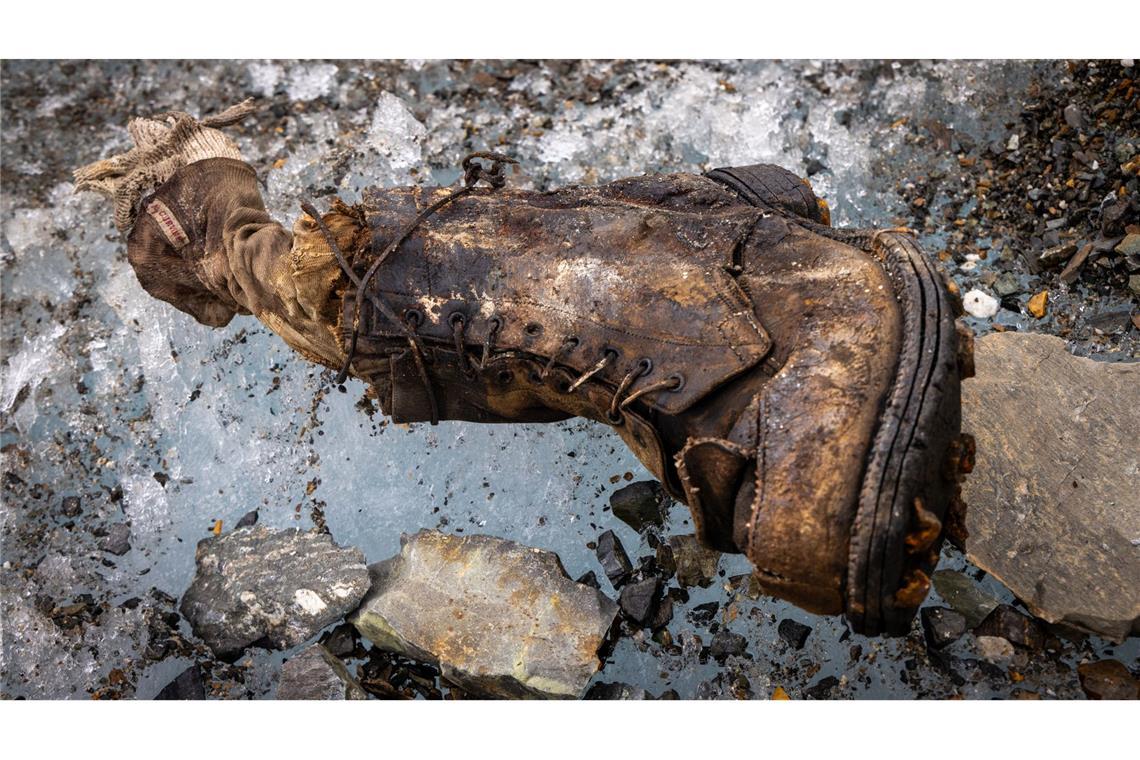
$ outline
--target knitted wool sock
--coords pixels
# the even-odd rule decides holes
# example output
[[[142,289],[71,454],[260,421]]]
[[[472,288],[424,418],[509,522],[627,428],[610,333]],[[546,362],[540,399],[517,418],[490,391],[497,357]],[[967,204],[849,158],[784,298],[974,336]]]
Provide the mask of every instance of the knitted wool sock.
[[[155,116],[132,119],[127,129],[136,146],[125,153],[92,163],[75,171],[76,191],[92,190],[112,198],[114,202],[114,219],[116,228],[124,233],[131,229],[137,216],[138,204],[143,197],[168,180],[177,169],[194,162],[212,158],[242,159],[236,144],[217,129],[235,124],[258,109],[253,100],[249,99],[199,121],[184,112],[166,112]]]

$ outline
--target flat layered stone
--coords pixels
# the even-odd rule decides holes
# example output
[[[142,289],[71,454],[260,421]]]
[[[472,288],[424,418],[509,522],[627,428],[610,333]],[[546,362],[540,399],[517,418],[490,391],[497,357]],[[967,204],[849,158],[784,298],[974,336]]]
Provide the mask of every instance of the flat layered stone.
[[[276,530],[254,525],[201,541],[196,550],[197,573],[179,608],[197,635],[223,660],[237,656],[244,648],[257,641],[282,650],[301,644],[355,608],[369,589],[369,575],[361,550],[336,546],[329,534],[295,529]]]
[[[1053,623],[1063,622],[1117,640],[1140,630],[1140,445],[1140,363],[1098,362],[1068,354],[1063,339],[1045,335],[1008,332],[988,335],[975,342],[976,377],[963,383],[963,428],[977,439],[977,465],[964,482],[969,558],[1010,588],[1036,616]]]
[[[579,698],[600,664],[597,653],[617,613],[619,606],[595,588],[570,580],[555,553],[488,536],[456,536],[425,530],[403,538],[399,555],[372,566],[373,585],[362,605],[350,620],[363,635],[380,648],[439,665],[443,678],[477,694],[500,697]]]

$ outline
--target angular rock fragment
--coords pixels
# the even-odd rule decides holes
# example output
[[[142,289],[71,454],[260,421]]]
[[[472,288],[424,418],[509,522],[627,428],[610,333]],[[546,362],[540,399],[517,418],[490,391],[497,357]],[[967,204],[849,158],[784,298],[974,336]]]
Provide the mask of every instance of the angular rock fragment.
[[[1039,263],[1044,269],[1053,268],[1061,265],[1068,261],[1077,251],[1077,245],[1070,243],[1062,245],[1058,245],[1045,250],[1038,258]]]
[[[975,348],[976,377],[963,384],[963,428],[977,439],[977,466],[964,482],[969,558],[1009,587],[1035,615],[1053,623],[1063,622],[1118,640],[1140,629],[1140,555],[1132,541],[1140,537],[1140,448],[1135,443],[1140,424],[1140,363],[1098,362],[1069,355],[1060,337],[1008,332],[981,337]]]
[[[99,548],[104,551],[114,555],[119,556],[126,554],[131,548],[130,541],[130,528],[128,524],[124,523],[117,523],[110,526],[107,533],[99,542]]]
[[[747,648],[747,640],[743,635],[732,632],[723,627],[714,635],[710,645],[710,655],[719,662],[723,662],[729,656],[739,656],[744,654]]]
[[[236,657],[246,646],[262,640],[280,650],[301,644],[357,606],[369,588],[369,574],[359,549],[337,547],[328,534],[313,531],[277,530],[256,526],[201,541],[196,552],[197,572],[179,607],[195,632],[221,659]]]
[[[204,700],[206,696],[204,683],[200,665],[196,663],[185,670],[177,677],[163,688],[153,699],[157,700]]]
[[[596,589],[600,589],[600,584],[595,572],[591,570],[581,575],[575,582],[580,584],[589,586]]]
[[[1063,117],[1066,123],[1074,130],[1080,130],[1084,125],[1084,117],[1079,106],[1071,103],[1063,109]]]
[[[972,628],[981,623],[999,603],[997,599],[984,592],[973,580],[959,572],[947,570],[935,571],[932,577],[934,587],[940,596],[957,612],[964,616],[967,626]]]
[[[826,676],[816,683],[804,690],[804,697],[808,699],[817,700],[823,700],[830,699],[834,694],[835,689],[840,685],[839,679],[834,676]]]
[[[76,496],[68,496],[63,498],[62,503],[62,511],[65,516],[70,517],[78,517],[82,512],[81,499]]]
[[[995,636],[1000,637],[1019,647],[1038,651],[1044,646],[1045,638],[1044,633],[1036,622],[1009,606],[1003,604],[994,609],[974,630],[975,634],[981,636]]]
[[[1015,652],[1013,645],[1004,637],[983,635],[975,637],[979,654],[983,659],[992,664],[1000,666],[1008,666],[1012,659]]]
[[[659,483],[650,480],[635,482],[615,491],[610,498],[610,506],[614,515],[639,532],[651,525],[662,526],[665,519],[665,508],[668,503],[668,499]]]
[[[1048,291],[1041,291],[1030,297],[1027,303],[1027,309],[1031,316],[1038,319],[1044,317],[1047,312],[1048,296]]]
[[[1002,298],[1021,292],[1021,286],[1016,276],[1010,272],[1003,272],[997,277],[992,286],[995,293]]]
[[[584,696],[584,700],[652,700],[653,696],[646,689],[621,682],[599,682],[592,685]]]
[[[1082,688],[1090,699],[1099,700],[1133,700],[1140,699],[1140,683],[1120,661],[1111,659],[1084,663],[1078,666],[1078,674]]]
[[[338,658],[348,657],[356,648],[357,632],[351,624],[345,623],[336,627],[319,642],[334,656]]]
[[[624,583],[632,572],[633,567],[626,552],[619,539],[612,530],[607,530],[600,535],[597,542],[596,555],[607,577],[615,588]]]
[[[350,674],[344,664],[320,644],[308,648],[288,660],[282,665],[276,698],[281,700],[367,700],[367,694],[356,680]]]
[[[803,648],[812,631],[811,627],[790,619],[785,619],[780,621],[777,628],[778,634],[781,638],[795,649],[798,650]]]
[[[641,625],[647,624],[656,610],[657,598],[660,588],[660,580],[654,576],[637,582],[628,584],[622,588],[619,600],[619,605],[627,617]]]
[[[439,665],[443,678],[471,692],[488,696],[558,698],[579,697],[599,665],[597,653],[617,613],[618,606],[598,590],[573,582],[565,573],[557,554],[489,536],[455,536],[427,530],[403,538],[401,554],[372,566],[373,586],[360,608],[350,619],[360,632],[380,648]]]
[[[1116,252],[1127,256],[1134,255],[1140,255],[1140,233],[1131,233],[1123,237],[1121,241],[1115,248]]]
[[[942,649],[960,638],[966,632],[966,620],[963,615],[949,608],[937,607],[928,607],[921,610],[921,619],[928,647],[935,649]]]
[[[720,552],[702,546],[693,534],[670,536],[668,540],[676,570],[676,580],[682,587],[707,587],[711,584],[716,575],[720,557]]]
[[[674,612],[674,603],[671,596],[665,595],[658,604],[652,619],[648,622],[648,627],[656,630],[668,625],[672,620]]]
[[[255,509],[243,515],[239,520],[235,526],[235,528],[251,527],[257,523],[259,518],[259,510]]]
[[[690,621],[697,625],[706,625],[714,619],[719,609],[719,602],[714,601],[694,606],[688,613],[688,617]]]

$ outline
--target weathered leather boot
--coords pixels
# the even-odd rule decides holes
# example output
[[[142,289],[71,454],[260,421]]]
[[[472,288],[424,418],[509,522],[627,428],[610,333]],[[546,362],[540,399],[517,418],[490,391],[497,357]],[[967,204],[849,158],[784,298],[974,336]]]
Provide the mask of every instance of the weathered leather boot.
[[[251,168],[232,157],[207,158],[178,169],[144,200],[127,247],[144,288],[211,324],[224,324],[233,313],[252,312],[308,357],[370,382],[383,411],[399,422],[463,419],[483,422],[552,421],[578,415],[611,425],[673,496],[689,504],[700,540],[718,550],[747,554],[764,589],[817,613],[846,614],[856,632],[905,632],[925,593],[944,536],[962,522],[956,484],[970,457],[959,441],[959,377],[969,371],[967,335],[958,335],[951,295],[932,262],[908,235],[898,232],[840,232],[828,227],[826,206],[795,176],[772,165],[722,169],[703,175],[654,175],[545,193],[516,191],[504,186],[499,156],[490,170],[469,160],[463,189],[373,189],[359,208],[340,205],[321,219],[313,209],[291,236],[266,216]]]
[[[492,422],[583,416],[611,425],[672,494],[690,506],[700,540],[719,550],[746,552],[764,589],[817,613],[846,613],[857,631],[905,631],[927,588],[958,477],[953,448],[959,434],[958,337],[950,295],[931,262],[907,235],[892,232],[843,234],[823,226],[825,209],[799,179],[774,166],[755,166],[694,175],[651,176],[547,193],[502,192],[465,198],[420,224],[366,284],[361,300],[349,288],[342,325],[359,327],[352,369],[376,387],[382,408],[399,421],[462,419]],[[445,192],[402,188],[370,192],[362,209],[373,237],[371,248],[357,251],[350,267],[362,273],[419,212]]]

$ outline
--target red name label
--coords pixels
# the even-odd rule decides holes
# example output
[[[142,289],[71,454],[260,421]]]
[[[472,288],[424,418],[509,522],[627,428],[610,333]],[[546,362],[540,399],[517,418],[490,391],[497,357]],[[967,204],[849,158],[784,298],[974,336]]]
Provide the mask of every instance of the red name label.
[[[154,199],[146,207],[146,211],[157,223],[170,244],[176,248],[180,248],[190,243],[189,238],[181,224],[162,201]]]

